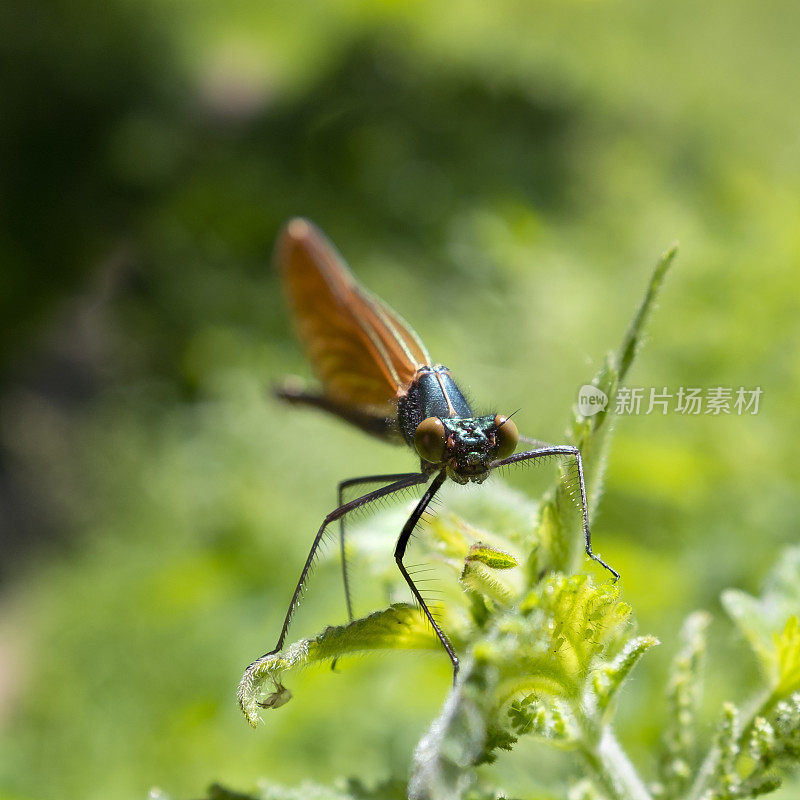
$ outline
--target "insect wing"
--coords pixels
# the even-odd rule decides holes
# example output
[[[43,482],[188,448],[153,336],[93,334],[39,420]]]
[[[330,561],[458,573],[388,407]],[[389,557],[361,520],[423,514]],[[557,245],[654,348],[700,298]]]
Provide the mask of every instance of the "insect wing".
[[[305,219],[295,218],[284,227],[276,245],[275,262],[284,279],[301,338],[305,345],[313,367],[327,396],[339,403],[382,410],[391,415],[397,393],[409,384],[420,366],[430,364],[430,357],[418,336],[399,315],[359,285],[340,255],[321,231]]]

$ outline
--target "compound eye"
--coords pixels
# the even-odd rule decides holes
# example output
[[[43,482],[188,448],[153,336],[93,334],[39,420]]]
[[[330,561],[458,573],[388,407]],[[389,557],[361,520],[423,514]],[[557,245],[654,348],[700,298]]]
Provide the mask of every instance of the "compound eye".
[[[443,460],[447,436],[444,424],[438,417],[430,417],[423,420],[418,426],[415,432],[414,439],[415,448],[421,458],[430,463],[439,463]]]
[[[496,443],[495,448],[495,455],[496,459],[500,460],[512,455],[515,450],[518,443],[519,435],[517,427],[511,419],[499,414],[494,418]]]

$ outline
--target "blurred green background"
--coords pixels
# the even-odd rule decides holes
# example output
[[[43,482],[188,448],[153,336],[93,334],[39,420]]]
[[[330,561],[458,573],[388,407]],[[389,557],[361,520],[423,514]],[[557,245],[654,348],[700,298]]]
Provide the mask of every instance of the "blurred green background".
[[[269,383],[287,372],[309,375],[268,260],[275,233],[289,215],[306,214],[328,232],[364,282],[414,324],[435,357],[451,367],[479,408],[513,412],[528,434],[559,442],[577,392],[619,340],[658,255],[676,237],[682,247],[631,382],[638,386],[763,387],[757,416],[638,415],[620,419],[612,446],[606,495],[594,526],[596,549],[620,570],[641,629],[663,639],[625,695],[618,722],[622,742],[644,760],[664,718],[660,690],[682,615],[701,606],[718,615],[706,707],[710,726],[724,697],[740,699],[755,671],[719,613],[718,592],[729,585],[753,591],[784,544],[797,541],[800,366],[800,106],[797,102],[799,6],[787,0],[484,2],[219,2],[7,0],[0,9],[1,308],[0,405],[0,796],[12,798],[141,798],[155,784],[180,797],[199,796],[213,779],[246,790],[263,777],[292,784],[355,774],[367,780],[406,776],[411,750],[449,689],[449,663],[437,654],[373,657],[295,676],[293,701],[254,734],[240,716],[233,693],[244,666],[271,645],[314,531],[344,477],[413,468],[414,458],[321,416],[278,406],[268,395]],[[553,797],[571,758],[526,743],[494,767],[507,791]],[[346,618],[335,558],[321,564],[291,635],[296,638]],[[356,609],[363,614],[384,603],[383,588],[357,584]],[[545,483],[529,471],[508,480],[533,494]]]

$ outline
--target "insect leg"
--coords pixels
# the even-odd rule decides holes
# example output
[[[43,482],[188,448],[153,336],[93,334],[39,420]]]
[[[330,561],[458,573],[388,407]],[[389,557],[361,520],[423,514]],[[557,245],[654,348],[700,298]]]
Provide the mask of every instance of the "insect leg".
[[[297,380],[287,379],[282,383],[273,387],[273,393],[277,398],[290,404],[310,407],[326,411],[361,429],[365,432],[385,441],[395,439],[398,434],[395,421],[391,418],[377,413],[371,413],[343,403],[338,403],[319,392],[307,391],[298,384]]]
[[[410,536],[426,508],[446,478],[446,473],[443,469],[434,479],[404,525],[397,542],[395,553],[395,559],[399,569],[409,586],[414,596],[448,654],[452,663],[454,672],[453,679],[455,683],[459,666],[459,660],[449,640],[432,615],[415,584],[403,564],[403,559]]]
[[[589,523],[588,507],[582,459],[579,449],[573,446],[564,445],[560,446],[547,445],[533,450],[515,454],[504,459],[494,462],[490,465],[492,468],[509,465],[523,461],[555,455],[565,455],[574,457],[576,461],[579,481],[582,522],[586,554],[613,574],[615,581],[619,579],[619,573],[608,564],[597,554],[593,552],[591,545],[591,537]],[[525,441],[536,441],[529,440],[525,437],[519,437]]]
[[[427,481],[429,477],[426,473],[409,473],[401,479],[366,494],[340,506],[326,516],[321,525],[313,541],[298,582],[291,599],[276,646],[270,651],[259,658],[275,654],[282,649],[294,612],[302,597],[308,575],[327,528],[330,524],[357,509],[381,497],[385,497],[403,489],[411,487]]]
[[[345,504],[344,494],[346,490],[352,487],[370,483],[377,483],[386,484],[396,482],[409,477],[409,472],[399,474],[376,475],[354,478],[343,481],[338,484],[337,494],[339,507]],[[349,621],[353,621],[353,615],[345,546],[345,539],[346,535],[345,526],[346,516],[342,516],[339,520],[340,538],[340,549],[343,581],[348,617]]]

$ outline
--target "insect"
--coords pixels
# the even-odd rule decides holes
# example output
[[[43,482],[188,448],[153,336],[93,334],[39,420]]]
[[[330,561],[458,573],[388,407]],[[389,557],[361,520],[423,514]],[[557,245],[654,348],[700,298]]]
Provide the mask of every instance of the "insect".
[[[398,568],[447,653],[457,676],[459,659],[449,639],[432,614],[403,562],[408,541],[428,505],[448,478],[460,484],[483,482],[495,468],[554,455],[576,459],[586,554],[619,578],[619,574],[592,551],[583,467],[579,449],[570,445],[550,445],[520,435],[513,420],[500,413],[476,416],[446,367],[433,361],[418,335],[398,314],[359,284],[329,239],[307,219],[294,218],[285,225],[276,243],[275,262],[286,288],[298,329],[322,388],[314,393],[289,382],[276,389],[279,397],[289,403],[314,407],[328,412],[379,438],[407,444],[421,460],[418,472],[366,476],[342,481],[338,487],[338,506],[325,517],[313,541],[289,605],[276,646],[267,656],[282,650],[294,612],[302,596],[312,564],[328,527],[338,521],[345,597],[349,618],[353,618],[345,555],[345,517],[365,505],[413,486],[428,485],[399,534],[394,554]],[[345,502],[343,492],[378,483],[377,487]],[[514,453],[520,442],[533,447],[523,452]]]

